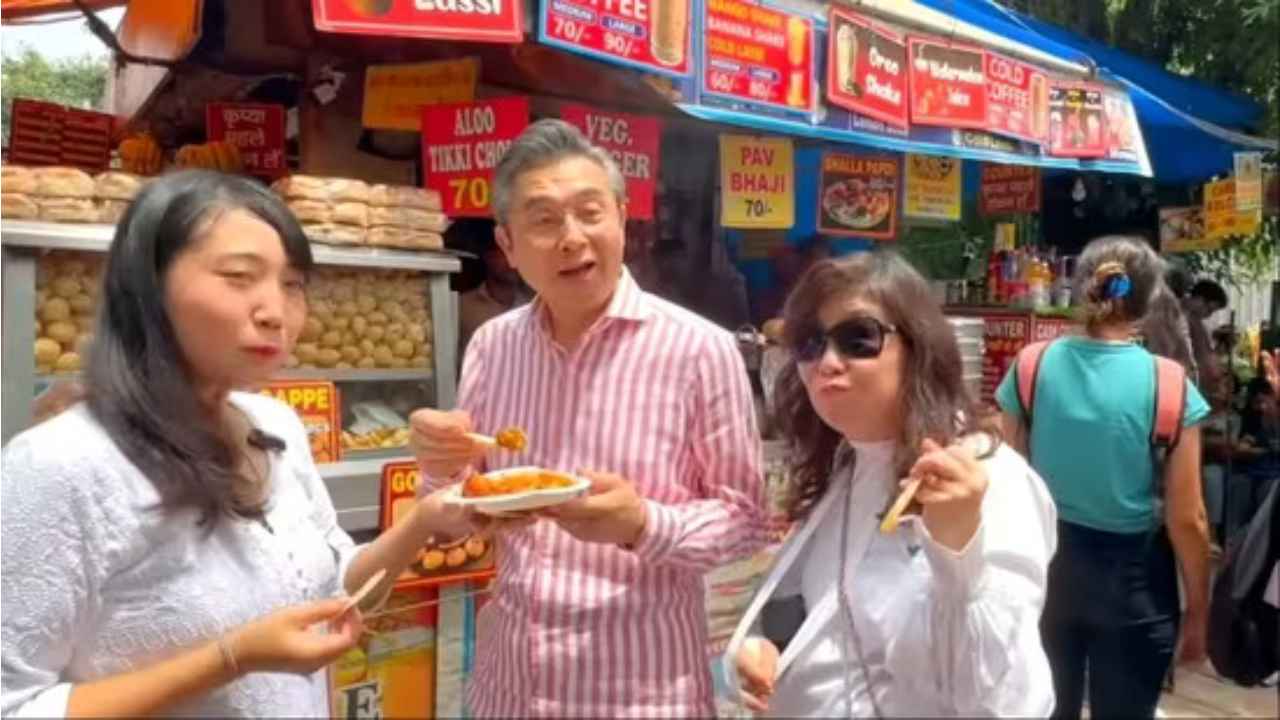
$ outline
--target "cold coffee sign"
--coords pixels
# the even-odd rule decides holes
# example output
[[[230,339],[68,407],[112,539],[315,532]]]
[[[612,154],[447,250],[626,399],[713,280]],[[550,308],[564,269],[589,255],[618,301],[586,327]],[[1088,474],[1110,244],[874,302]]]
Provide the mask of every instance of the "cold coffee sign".
[[[1038,143],[1042,142],[1046,136],[1048,127],[1049,83],[1046,75],[1032,66],[988,51],[985,55],[985,69],[987,116],[990,131]]]
[[[796,112],[810,112],[814,109],[813,72],[813,26],[811,20],[740,0],[705,0],[703,55],[701,84],[704,93],[729,99]]]
[[[855,13],[833,8],[830,15],[827,86],[828,98],[832,104],[900,128],[908,127],[907,82],[907,45],[902,36]]]
[[[528,124],[529,110],[528,98],[495,99],[481,102],[427,106],[423,108],[422,132],[423,136],[422,148],[426,187],[442,194],[445,214],[449,216],[488,217],[491,213],[491,183],[495,168],[513,141]]]
[[[592,142],[608,151],[617,163],[626,181],[628,207],[627,214],[629,219],[650,220],[654,217],[654,200],[659,158],[661,123],[657,118],[601,111],[582,105],[565,105],[562,110],[562,119],[582,130]]]
[[[600,59],[670,76],[683,77],[690,75],[690,26],[691,0],[542,0],[539,38],[541,42]]]
[[[949,127],[985,129],[987,125],[987,100],[984,67],[984,54],[982,50],[921,37],[911,37],[909,43],[911,118],[914,123]]]
[[[406,37],[488,42],[519,43],[523,40],[524,7],[521,0],[312,0],[313,15],[316,29],[324,32],[347,33],[377,36],[391,35]]]

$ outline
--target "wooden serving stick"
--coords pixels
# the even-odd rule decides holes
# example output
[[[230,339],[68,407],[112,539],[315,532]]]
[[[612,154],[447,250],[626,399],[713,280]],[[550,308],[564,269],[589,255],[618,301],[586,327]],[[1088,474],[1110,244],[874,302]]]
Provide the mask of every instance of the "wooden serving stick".
[[[903,489],[882,519],[879,529],[882,534],[890,534],[896,531],[902,514],[909,505],[923,480],[923,475],[911,479]]]
[[[349,597],[343,607],[342,611],[337,614],[334,619],[340,618],[366,598],[383,580],[387,574],[387,570],[384,568],[379,570],[367,579],[365,583],[354,593]]]

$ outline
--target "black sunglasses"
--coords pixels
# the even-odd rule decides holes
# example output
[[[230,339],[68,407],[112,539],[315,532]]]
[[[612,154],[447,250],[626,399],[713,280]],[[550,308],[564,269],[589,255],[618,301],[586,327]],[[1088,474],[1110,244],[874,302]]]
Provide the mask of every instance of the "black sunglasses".
[[[819,329],[794,348],[794,355],[799,362],[810,363],[818,361],[826,351],[829,343],[833,344],[836,351],[843,359],[871,359],[879,356],[883,349],[886,335],[897,332],[897,328],[886,324],[872,316],[852,316],[836,324],[828,330]]]

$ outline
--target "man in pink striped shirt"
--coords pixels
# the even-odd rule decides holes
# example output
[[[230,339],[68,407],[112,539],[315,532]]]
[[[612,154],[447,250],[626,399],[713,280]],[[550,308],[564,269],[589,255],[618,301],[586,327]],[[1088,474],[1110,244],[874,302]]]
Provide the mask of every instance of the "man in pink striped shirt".
[[[495,173],[494,200],[498,244],[537,296],[532,303],[491,320],[478,330],[466,352],[457,411],[420,410],[412,416],[412,446],[431,487],[457,481],[471,472],[528,464],[577,472],[592,480],[590,494],[501,534],[498,579],[479,620],[477,658],[468,695],[475,716],[691,717],[715,715],[707,652],[703,575],[708,569],[755,552],[766,542],[760,446],[746,370],[730,334],[689,312],[642,291],[623,267],[626,185],[613,159],[564,122],[546,119],[533,125],[511,146]],[[527,429],[530,443],[525,453],[487,452],[465,436],[472,430],[491,432],[511,424]]]

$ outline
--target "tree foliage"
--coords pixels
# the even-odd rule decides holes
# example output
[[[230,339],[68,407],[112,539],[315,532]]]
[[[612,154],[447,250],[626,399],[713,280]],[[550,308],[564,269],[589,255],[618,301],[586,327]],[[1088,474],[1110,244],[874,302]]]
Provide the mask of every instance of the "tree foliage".
[[[102,109],[109,70],[106,58],[85,55],[77,58],[48,59],[30,47],[24,47],[21,53],[5,56],[0,64],[0,102],[3,106],[2,129],[4,141],[8,142],[12,104],[12,99],[20,97],[48,101],[88,109]]]
[[[1147,59],[1175,73],[1191,76],[1209,84],[1240,92],[1265,105],[1268,110],[1261,126],[1248,129],[1274,137],[1280,136],[1280,0],[1006,0],[1001,4],[1064,27]]]

